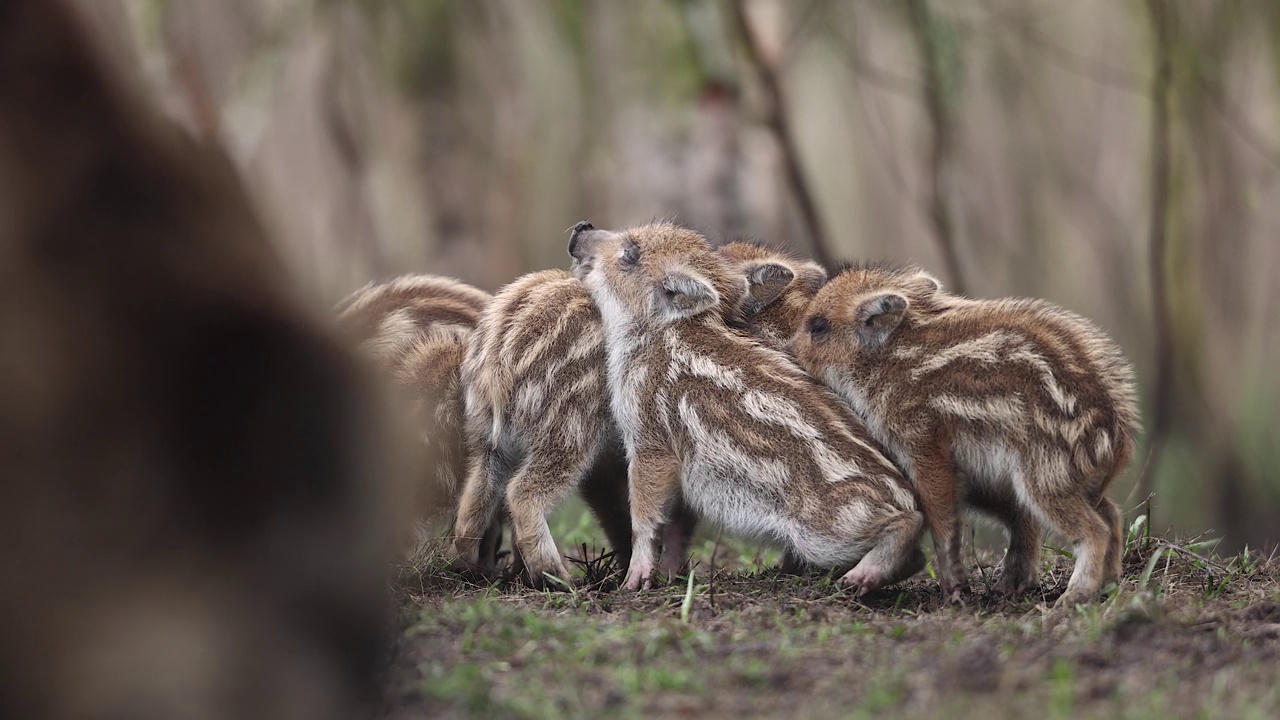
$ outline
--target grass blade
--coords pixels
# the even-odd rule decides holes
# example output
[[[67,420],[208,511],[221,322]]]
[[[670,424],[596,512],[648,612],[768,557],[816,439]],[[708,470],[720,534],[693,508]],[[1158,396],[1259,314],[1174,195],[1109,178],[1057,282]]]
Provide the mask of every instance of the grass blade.
[[[548,572],[543,571],[543,574],[545,578],[555,585],[563,586],[571,595],[576,603],[578,599],[578,593],[576,587],[571,583]]]
[[[682,624],[688,624],[690,619],[690,615],[694,592],[694,573],[691,567],[688,574],[688,579],[686,591],[681,607],[680,617]]]
[[[1150,578],[1158,562],[1165,551],[1165,547],[1160,547],[1152,555],[1139,579],[1139,588],[1145,590],[1149,584]]]

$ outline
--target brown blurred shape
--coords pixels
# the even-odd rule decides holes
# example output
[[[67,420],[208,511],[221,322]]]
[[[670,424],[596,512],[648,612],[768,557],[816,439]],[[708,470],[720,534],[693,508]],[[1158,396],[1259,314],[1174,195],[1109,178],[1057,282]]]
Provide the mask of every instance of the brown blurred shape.
[[[401,462],[376,394],[354,359],[297,300],[231,165],[216,147],[199,145],[138,101],[63,3],[49,0],[2,0],[0,6],[0,463],[0,717],[26,718],[349,718],[371,703],[387,637],[386,563],[399,520],[391,513]]]

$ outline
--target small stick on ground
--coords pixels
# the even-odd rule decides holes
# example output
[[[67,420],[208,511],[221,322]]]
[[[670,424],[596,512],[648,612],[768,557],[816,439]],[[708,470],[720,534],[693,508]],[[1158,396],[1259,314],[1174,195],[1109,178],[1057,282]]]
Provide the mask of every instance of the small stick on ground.
[[[716,558],[720,543],[721,536],[718,532],[713,547],[710,560],[709,602],[710,606],[713,610],[716,609],[715,592],[716,564]]]

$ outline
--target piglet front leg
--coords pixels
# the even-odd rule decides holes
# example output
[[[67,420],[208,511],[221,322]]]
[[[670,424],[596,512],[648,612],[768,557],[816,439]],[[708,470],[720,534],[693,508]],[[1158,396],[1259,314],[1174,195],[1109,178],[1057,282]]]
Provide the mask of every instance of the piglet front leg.
[[[656,568],[655,551],[658,531],[664,522],[665,510],[679,489],[679,462],[667,449],[638,449],[634,454],[628,473],[633,540],[631,559],[623,588],[630,590],[650,589]]]

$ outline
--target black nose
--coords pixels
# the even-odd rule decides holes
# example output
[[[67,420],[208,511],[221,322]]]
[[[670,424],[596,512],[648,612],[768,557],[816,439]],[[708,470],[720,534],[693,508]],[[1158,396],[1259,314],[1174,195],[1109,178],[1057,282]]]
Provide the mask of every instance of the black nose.
[[[588,221],[580,221],[574,225],[571,231],[571,235],[568,246],[568,251],[570,255],[576,258],[577,256],[575,252],[580,235],[586,231],[595,230],[594,225]]]

